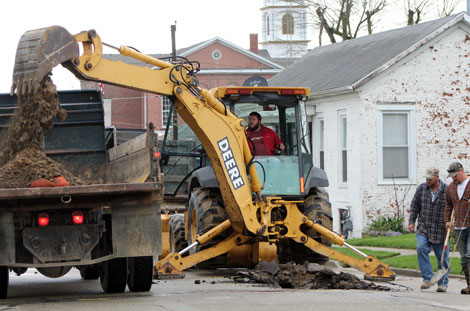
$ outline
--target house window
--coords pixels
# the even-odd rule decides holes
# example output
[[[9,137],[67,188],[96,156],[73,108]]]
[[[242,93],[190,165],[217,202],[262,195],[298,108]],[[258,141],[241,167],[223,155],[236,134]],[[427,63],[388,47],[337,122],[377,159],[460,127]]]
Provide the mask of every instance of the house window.
[[[266,32],[268,37],[270,34],[270,26],[269,22],[270,20],[268,15],[266,18]]]
[[[168,122],[168,118],[171,107],[171,101],[166,96],[162,96],[162,127],[166,127]]]
[[[292,15],[290,14],[285,14],[282,18],[282,33],[285,34],[294,34],[294,19]]]
[[[339,126],[339,179],[340,183],[347,183],[347,117],[345,111],[340,111],[338,116]]]
[[[317,163],[318,167],[324,170],[325,169],[324,158],[325,160],[324,153],[324,119],[322,116],[317,118],[317,124],[316,137],[315,142],[316,140],[316,146],[315,151],[316,149]]]
[[[406,183],[413,182],[416,168],[415,152],[414,123],[414,110],[395,110],[379,110],[378,135],[378,152],[379,182],[384,183]]]

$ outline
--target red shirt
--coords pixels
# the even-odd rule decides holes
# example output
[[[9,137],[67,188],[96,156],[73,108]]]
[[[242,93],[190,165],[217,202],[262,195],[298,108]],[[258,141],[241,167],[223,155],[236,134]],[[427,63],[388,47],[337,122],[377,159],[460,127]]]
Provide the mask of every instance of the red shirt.
[[[272,130],[260,124],[262,130],[256,131],[251,131],[248,127],[247,133],[251,140],[249,143],[250,149],[252,154],[254,154],[253,145],[254,143],[256,151],[256,156],[271,155],[275,155],[275,151],[282,142],[276,133]]]

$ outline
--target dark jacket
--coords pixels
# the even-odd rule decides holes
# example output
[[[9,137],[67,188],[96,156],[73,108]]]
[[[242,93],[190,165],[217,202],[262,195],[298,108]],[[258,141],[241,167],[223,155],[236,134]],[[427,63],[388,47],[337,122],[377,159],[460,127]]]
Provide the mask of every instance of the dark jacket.
[[[446,229],[444,215],[446,203],[446,195],[447,185],[440,179],[440,189],[436,199],[432,203],[431,188],[425,183],[420,184],[417,189],[411,204],[411,208],[409,220],[409,224],[414,224],[417,218],[418,218],[417,234],[423,235],[432,243],[442,243],[445,239],[446,233]]]

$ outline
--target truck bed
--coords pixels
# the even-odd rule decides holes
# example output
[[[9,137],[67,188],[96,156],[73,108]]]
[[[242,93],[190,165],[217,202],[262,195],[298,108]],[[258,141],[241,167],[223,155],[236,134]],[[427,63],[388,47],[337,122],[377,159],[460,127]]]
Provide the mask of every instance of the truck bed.
[[[101,205],[109,205],[118,203],[125,204],[130,204],[137,201],[142,204],[145,201],[153,201],[160,195],[161,184],[156,182],[147,182],[143,183],[131,183],[101,184],[63,187],[35,188],[0,189],[0,209],[9,208],[23,208],[34,205],[36,208],[40,205],[51,207],[51,204],[62,206],[68,208],[79,203],[81,207],[85,207],[88,203],[95,207]]]

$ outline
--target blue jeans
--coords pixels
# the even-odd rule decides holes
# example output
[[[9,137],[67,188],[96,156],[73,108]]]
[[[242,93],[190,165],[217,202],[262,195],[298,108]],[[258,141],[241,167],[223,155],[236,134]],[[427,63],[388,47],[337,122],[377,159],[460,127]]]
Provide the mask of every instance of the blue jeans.
[[[442,268],[441,262],[441,258],[444,245],[444,241],[440,243],[433,243],[429,242],[427,238],[423,235],[417,234],[417,246],[418,262],[422,277],[423,277],[424,281],[430,281],[434,274],[432,266],[430,262],[429,256],[432,247],[438,263],[438,269]],[[438,281],[438,286],[447,286],[448,282],[448,277],[449,271]],[[444,269],[447,269],[449,265],[449,252],[447,247],[444,258]]]
[[[466,267],[470,266],[470,228],[466,228],[462,230],[455,229],[455,239],[458,241],[457,246],[458,249],[461,257],[461,263],[462,267]]]

